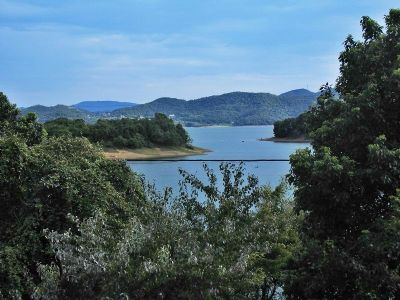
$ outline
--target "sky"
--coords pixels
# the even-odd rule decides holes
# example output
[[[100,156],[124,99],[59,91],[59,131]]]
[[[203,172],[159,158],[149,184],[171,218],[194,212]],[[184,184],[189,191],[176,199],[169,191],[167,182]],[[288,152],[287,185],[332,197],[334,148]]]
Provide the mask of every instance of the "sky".
[[[338,56],[343,47],[342,43],[348,34],[361,38],[359,22],[362,15],[367,15],[382,23],[390,8],[400,7],[399,1],[385,0],[168,0],[0,0],[0,91],[5,92],[11,102],[24,107],[36,104],[50,105],[61,104],[69,105],[85,100],[114,100],[144,103],[160,97],[174,97],[184,99],[192,99],[235,91],[282,93],[292,89],[305,88],[315,91],[325,82],[335,83],[339,70]]]

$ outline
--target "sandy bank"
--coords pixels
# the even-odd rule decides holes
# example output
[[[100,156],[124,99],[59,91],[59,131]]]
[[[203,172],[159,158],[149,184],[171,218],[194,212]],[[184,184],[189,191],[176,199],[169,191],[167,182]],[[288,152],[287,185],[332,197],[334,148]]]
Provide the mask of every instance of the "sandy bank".
[[[134,160],[146,160],[167,158],[184,157],[184,156],[199,155],[204,154],[210,150],[197,147],[190,148],[182,147],[157,147],[155,148],[126,149],[104,149],[104,154],[106,158],[111,159]]]

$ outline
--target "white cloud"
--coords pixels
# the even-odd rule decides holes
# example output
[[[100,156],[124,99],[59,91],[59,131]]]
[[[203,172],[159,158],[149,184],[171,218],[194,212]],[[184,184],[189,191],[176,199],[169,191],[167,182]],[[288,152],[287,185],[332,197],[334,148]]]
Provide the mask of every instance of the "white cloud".
[[[305,39],[298,41],[290,39],[290,44],[268,42],[268,22],[273,20],[265,20],[259,16],[235,19],[232,15],[228,18],[195,24],[185,30],[176,32],[156,31],[152,32],[107,30],[83,25],[78,22],[52,23],[41,21],[39,17],[35,23],[0,23],[0,38],[7,40],[8,48],[0,49],[0,66],[8,65],[7,72],[0,73],[1,88],[11,93],[15,98],[25,105],[39,103],[47,104],[64,103],[72,103],[86,99],[113,99],[118,100],[149,101],[162,96],[168,96],[189,99],[239,90],[244,91],[281,93],[294,88],[307,87],[316,91],[321,83],[334,80],[337,73],[337,55],[321,56],[297,47],[311,43]],[[17,15],[46,13],[48,8],[4,0],[0,0],[0,14]],[[257,29],[261,32],[254,35],[254,44],[250,45],[241,40],[248,31],[252,32]],[[293,10],[293,5],[265,8],[270,10],[279,9]],[[257,41],[258,36],[263,40]]]

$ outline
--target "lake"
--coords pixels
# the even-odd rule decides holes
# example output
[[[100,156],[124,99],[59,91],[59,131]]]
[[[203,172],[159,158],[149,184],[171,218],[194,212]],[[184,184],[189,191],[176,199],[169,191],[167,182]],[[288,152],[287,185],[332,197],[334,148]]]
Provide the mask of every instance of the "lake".
[[[273,137],[273,125],[269,126],[218,127],[197,127],[186,128],[193,140],[193,145],[212,150],[204,155],[185,157],[191,159],[230,159],[234,160],[257,159],[288,159],[290,155],[298,149],[307,147],[310,144],[292,143],[277,143],[257,140],[260,138]],[[180,161],[172,162],[166,162],[142,161],[140,162],[128,162],[128,165],[136,172],[144,175],[147,181],[154,184],[160,191],[166,187],[172,187],[176,191],[181,176],[178,171],[180,168],[198,176],[201,180],[206,178],[201,162],[184,162]],[[245,162],[246,174],[253,174],[257,176],[261,184],[269,184],[275,187],[285,175],[289,172],[290,168],[289,162]],[[207,164],[213,169],[218,172],[219,162],[208,162]]]

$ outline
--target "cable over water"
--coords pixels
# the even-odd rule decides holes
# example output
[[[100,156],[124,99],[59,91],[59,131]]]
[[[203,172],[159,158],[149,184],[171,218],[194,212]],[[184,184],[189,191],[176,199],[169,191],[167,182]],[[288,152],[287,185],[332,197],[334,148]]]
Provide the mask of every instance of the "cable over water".
[[[134,161],[155,162],[287,162],[290,160],[288,159],[129,159],[126,161],[136,162]]]

